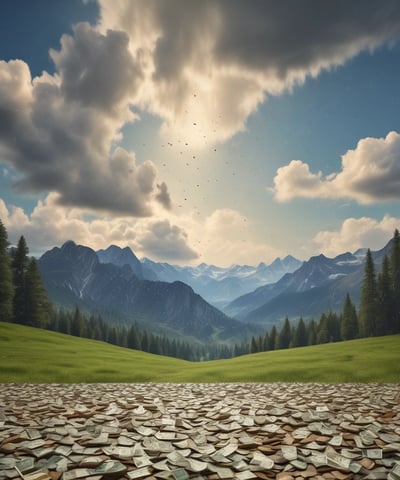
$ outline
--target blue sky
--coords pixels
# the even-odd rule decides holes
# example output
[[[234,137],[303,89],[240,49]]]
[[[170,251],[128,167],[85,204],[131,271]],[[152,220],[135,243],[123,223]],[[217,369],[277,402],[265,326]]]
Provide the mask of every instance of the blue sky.
[[[2,0],[0,8],[0,213],[13,243],[23,233],[35,255],[70,238],[97,249],[113,244],[131,247],[137,255],[174,263],[254,264],[288,254],[304,259],[320,252],[330,256],[364,247],[381,248],[399,225],[400,171],[400,94],[400,4],[387,0],[381,2],[337,1],[326,8],[314,0],[271,2],[266,1],[162,2],[138,0],[130,2],[64,0]]]

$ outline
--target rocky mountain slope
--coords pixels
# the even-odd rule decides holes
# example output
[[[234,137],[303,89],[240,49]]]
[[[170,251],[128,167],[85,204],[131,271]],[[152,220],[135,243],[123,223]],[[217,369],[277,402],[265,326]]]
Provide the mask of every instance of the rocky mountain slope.
[[[360,292],[364,276],[364,266],[365,250],[360,250],[353,254],[349,253],[342,254],[334,258],[328,258],[323,255],[312,257],[293,273],[287,274],[280,280],[274,284],[265,285],[246,295],[240,297],[235,300],[225,309],[226,313],[245,322],[266,325],[270,325],[287,316],[291,318],[302,318],[318,317],[323,311],[341,311],[346,293],[350,294],[353,301],[358,305]],[[378,272],[384,255],[390,253],[391,241],[383,249],[373,253],[373,258]]]
[[[127,322],[137,322],[149,330],[188,337],[204,341],[221,340],[240,337],[246,334],[246,326],[228,317],[207,302],[187,285],[181,282],[171,283],[145,280],[138,277],[129,264],[117,265],[110,263],[101,263],[95,251],[87,247],[77,245],[70,240],[60,248],[56,247],[44,254],[38,261],[44,284],[52,300],[59,305],[70,307],[77,305],[89,311],[106,312]]]

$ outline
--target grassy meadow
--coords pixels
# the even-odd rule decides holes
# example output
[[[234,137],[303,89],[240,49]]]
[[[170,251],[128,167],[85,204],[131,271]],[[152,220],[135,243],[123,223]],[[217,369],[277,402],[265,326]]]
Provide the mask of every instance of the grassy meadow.
[[[24,326],[0,322],[0,383],[18,383],[31,382],[35,383],[130,382],[279,382],[325,382],[329,383],[350,382],[400,382],[400,335],[373,338],[254,354],[230,359],[196,363],[121,348],[97,341],[84,339]]]

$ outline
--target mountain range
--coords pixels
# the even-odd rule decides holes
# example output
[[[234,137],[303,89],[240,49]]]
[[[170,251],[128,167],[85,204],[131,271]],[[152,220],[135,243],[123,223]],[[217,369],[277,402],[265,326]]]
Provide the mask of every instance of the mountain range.
[[[266,327],[277,323],[285,317],[294,318],[318,318],[321,313],[328,311],[342,311],[345,295],[349,293],[354,304],[359,305],[360,295],[364,274],[364,264],[366,249],[361,249],[353,253],[344,253],[332,259],[322,255],[312,257],[293,273],[284,275],[278,282],[260,287],[254,291],[238,298],[232,302],[224,309],[225,313],[250,324],[260,324]],[[373,258],[377,271],[379,271],[385,254],[390,254],[391,241],[383,249],[372,253]]]
[[[78,306],[87,311],[106,313],[108,317],[118,319],[128,323],[136,322],[147,330],[204,341],[221,341],[246,336],[248,328],[242,323],[229,317],[208,303],[189,286],[177,280],[171,283],[147,280],[135,274],[133,267],[140,273],[140,269],[131,253],[122,249],[118,252],[113,248],[99,254],[88,247],[77,245],[72,241],[68,241],[61,248],[56,247],[44,254],[38,262],[44,285],[52,301],[61,306],[68,307]],[[99,257],[104,261],[108,258],[113,262],[101,263]],[[129,263],[124,263],[121,259],[124,254]]]
[[[345,294],[349,292],[353,301],[357,306],[364,274],[365,249],[329,258],[321,254],[302,262],[290,256],[275,260],[270,266],[262,263],[255,267],[236,265],[226,268],[203,264],[193,267],[185,267],[155,262],[148,259],[139,260],[129,247],[121,248],[113,245],[104,250],[96,251],[69,241],[60,248],[56,247],[44,254],[38,261],[44,284],[51,298],[56,304],[69,307],[78,305],[88,311],[106,312],[108,316],[128,323],[135,321],[151,330],[208,342],[243,338],[280,322],[284,317],[295,318],[317,318],[323,311],[338,311],[342,310]],[[390,253],[391,241],[382,250],[372,253],[378,271],[384,255]]]
[[[171,282],[179,280],[189,285],[206,300],[218,308],[222,309],[236,298],[250,292],[263,285],[276,282],[286,273],[296,271],[303,263],[290,255],[282,259],[278,258],[269,265],[261,262],[258,266],[240,265],[234,265],[224,268],[203,263],[197,266],[179,266],[166,263],[158,263],[146,258],[141,261],[144,274],[148,279],[157,279],[161,281]]]

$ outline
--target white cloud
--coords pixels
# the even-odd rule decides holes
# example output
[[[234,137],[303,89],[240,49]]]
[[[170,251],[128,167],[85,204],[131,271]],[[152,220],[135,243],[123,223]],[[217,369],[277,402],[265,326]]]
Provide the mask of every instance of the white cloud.
[[[256,239],[252,231],[252,222],[246,217],[236,210],[226,208],[216,210],[206,218],[204,222],[193,221],[190,231],[193,232],[194,238],[198,238],[198,249],[201,254],[203,261],[221,266],[227,266],[233,264],[257,264],[261,261],[269,262],[285,253],[281,250],[266,243],[261,242]]]
[[[90,211],[60,205],[56,194],[52,193],[44,201],[40,201],[29,216],[20,208],[8,206],[0,197],[0,217],[8,231],[10,242],[16,243],[20,235],[25,235],[32,254],[40,254],[54,246],[59,246],[71,239],[80,244],[89,246],[95,250],[108,247],[111,243],[122,247],[129,246],[140,257],[149,257],[155,260],[186,264],[201,261],[218,265],[229,265],[233,263],[257,264],[260,260],[269,261],[285,253],[266,244],[260,243],[253,239],[248,219],[235,210],[227,209],[216,210],[203,220],[199,219],[194,213],[178,217],[171,211],[166,211],[160,207],[155,217],[134,219],[123,217],[114,218],[93,216]]]
[[[176,225],[172,225],[168,219],[163,220],[158,220],[147,222],[143,225],[141,225],[140,242],[141,249],[146,252],[146,255],[155,260],[179,262],[189,262],[198,258],[198,253],[188,245],[188,236],[184,230]]]
[[[279,201],[287,201],[297,198],[341,198],[352,199],[363,204],[367,204],[384,201],[400,199],[400,134],[392,131],[384,138],[365,138],[360,140],[354,150],[348,150],[342,157],[342,170],[338,173],[333,173],[323,178],[321,171],[316,174],[311,172],[308,165],[298,160],[293,160],[289,165],[279,168],[274,179],[274,196]]]
[[[314,239],[318,251],[332,257],[344,252],[353,252],[360,248],[370,248],[374,250],[380,249],[392,238],[394,230],[400,226],[400,218],[385,215],[381,221],[369,217],[355,218],[349,218],[344,221],[338,231],[322,231],[317,234]]]
[[[279,168],[274,179],[274,186],[273,191],[277,200],[282,202],[290,200],[296,197],[314,198],[319,197],[325,197],[327,194],[321,172],[317,174],[313,174],[310,170],[308,165],[299,160],[292,160],[289,165]]]

